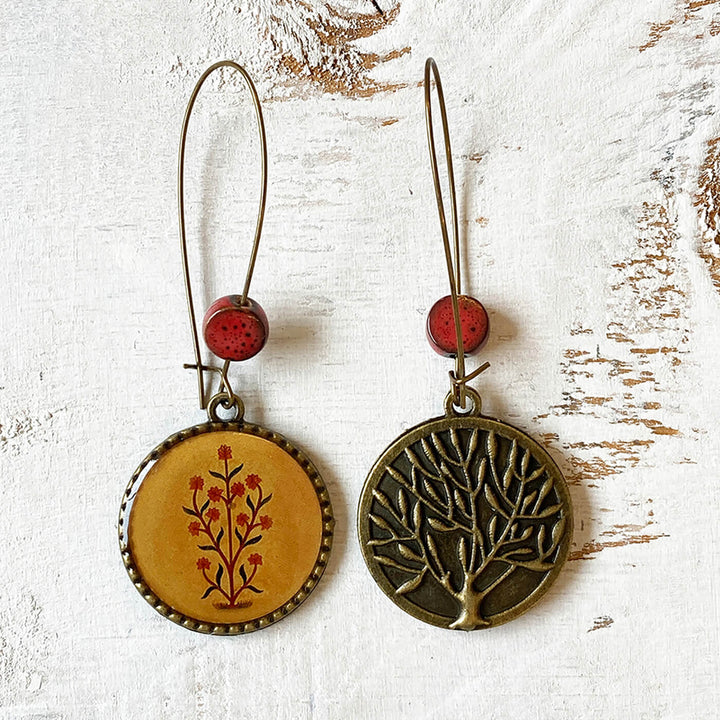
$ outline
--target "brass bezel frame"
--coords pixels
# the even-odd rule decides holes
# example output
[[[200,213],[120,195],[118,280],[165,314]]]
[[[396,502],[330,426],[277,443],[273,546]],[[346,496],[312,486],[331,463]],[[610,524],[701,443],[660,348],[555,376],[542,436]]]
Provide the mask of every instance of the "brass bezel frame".
[[[449,629],[453,619],[425,610],[403,596],[398,597],[395,592],[396,588],[390,581],[375,558],[373,547],[369,544],[370,530],[368,518],[373,501],[373,490],[379,486],[388,466],[402,451],[430,433],[453,429],[470,429],[477,428],[487,431],[494,430],[509,439],[516,439],[533,448],[533,455],[540,458],[551,474],[556,491],[562,503],[566,524],[555,563],[535,589],[519,603],[510,609],[487,618],[491,627],[506,623],[522,615],[539,601],[556,579],[567,559],[573,533],[573,515],[572,502],[567,483],[560,469],[544,447],[525,432],[511,425],[490,417],[475,413],[459,414],[450,411],[447,415],[430,419],[410,428],[393,441],[381,454],[370,471],[363,487],[358,505],[357,518],[358,536],[364,560],[373,578],[387,596],[401,609],[419,620],[438,627]]]
[[[326,486],[316,468],[304,453],[280,434],[257,425],[244,422],[207,422],[177,432],[153,449],[143,460],[133,474],[123,495],[118,520],[118,532],[120,548],[125,567],[133,584],[146,601],[162,616],[187,629],[200,633],[216,635],[239,635],[267,627],[285,617],[299,606],[316,587],[326,568],[331,550],[334,530],[334,520],[331,502]],[[209,623],[186,615],[176,610],[157,596],[147,584],[136,567],[126,539],[126,530],[134,487],[152,464],[172,448],[191,437],[206,433],[228,431],[254,435],[272,442],[290,455],[304,470],[316,493],[321,513],[322,531],[320,546],[314,567],[300,588],[291,599],[275,610],[254,620],[242,623]]]

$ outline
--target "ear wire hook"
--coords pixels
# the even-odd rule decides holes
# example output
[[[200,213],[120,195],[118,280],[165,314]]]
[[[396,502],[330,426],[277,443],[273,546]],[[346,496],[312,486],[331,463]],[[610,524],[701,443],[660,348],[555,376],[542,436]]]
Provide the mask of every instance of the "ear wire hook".
[[[424,76],[426,125],[429,151],[449,281],[457,345],[455,370],[449,372],[454,400],[459,407],[465,408],[466,392],[465,385],[490,366],[487,362],[468,375],[465,375],[465,357],[459,311],[458,297],[461,293],[460,251],[456,194],[449,131],[443,90],[438,68],[434,59],[430,57],[426,60]],[[440,182],[433,124],[431,94],[431,79],[434,79],[441,119],[449,186],[453,241],[451,246],[448,231],[442,188]]]
[[[219,372],[221,385],[227,395],[230,406],[234,404],[234,395],[227,377],[230,360],[226,360],[222,369],[202,364],[201,353],[192,293],[187,248],[184,200],[184,176],[185,150],[190,116],[200,89],[209,75],[219,68],[228,67],[238,71],[242,76],[251,94],[257,120],[261,149],[261,190],[255,234],[240,304],[246,304],[251,281],[257,256],[265,211],[267,188],[267,147],[264,123],[259,98],[253,82],[246,70],[236,62],[224,59],[210,66],[199,79],[191,95],[184,117],[181,134],[178,162],[178,214],[184,278],[195,357],[195,364],[183,366],[197,370],[199,399],[201,408],[206,409],[206,405],[203,371]]]

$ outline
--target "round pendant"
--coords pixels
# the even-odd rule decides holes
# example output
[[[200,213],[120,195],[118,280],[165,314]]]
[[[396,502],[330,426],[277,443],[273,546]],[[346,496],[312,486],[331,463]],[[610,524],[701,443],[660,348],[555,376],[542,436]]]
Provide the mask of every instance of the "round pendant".
[[[326,566],[331,548],[334,522],[330,500],[323,481],[309,459],[281,435],[252,424],[211,422],[180,431],[155,448],[136,469],[124,494],[119,517],[119,541],[124,564],[139,593],[162,615],[188,629],[205,633],[234,635],[265,627],[292,612],[316,586]]]
[[[547,452],[534,440],[515,427],[479,414],[457,414],[448,402],[446,416],[427,421],[407,431],[387,448],[370,472],[361,495],[358,512],[358,532],[364,558],[373,577],[387,595],[406,612],[423,621],[444,628],[471,630],[494,626],[512,620],[530,608],[550,588],[567,556],[572,533],[572,512],[569,492],[562,474]]]

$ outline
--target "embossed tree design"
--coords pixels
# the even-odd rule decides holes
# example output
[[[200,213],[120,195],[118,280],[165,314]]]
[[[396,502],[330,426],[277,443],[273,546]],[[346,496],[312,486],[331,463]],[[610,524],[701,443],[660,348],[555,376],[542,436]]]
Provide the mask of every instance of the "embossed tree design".
[[[454,429],[428,435],[409,446],[386,468],[380,485],[373,490],[373,501],[369,518],[375,560],[400,580],[395,589],[397,596],[420,592],[427,583],[434,583],[457,603],[459,611],[450,628],[470,630],[489,625],[482,608],[488,596],[499,592],[512,599],[512,578],[536,586],[553,565],[566,526],[565,511],[547,469],[534,458],[530,449],[521,447],[516,440],[475,428],[462,431]]]
[[[259,515],[261,509],[271,501],[272,493],[264,497],[260,477],[255,474],[247,475],[243,481],[233,480],[243,469],[243,463],[230,470],[228,461],[232,458],[232,448],[222,444],[218,449],[218,460],[224,463],[224,472],[209,470],[209,474],[221,482],[207,489],[205,501],[199,496],[205,485],[204,477],[198,476],[190,477],[189,486],[192,491],[192,507],[182,507],[184,512],[194,518],[188,526],[188,532],[195,537],[201,537],[203,542],[197,546],[202,551],[213,554],[213,561],[206,554],[198,558],[196,565],[208,585],[202,596],[203,600],[216,591],[224,598],[224,602],[215,602],[216,607],[227,609],[246,607],[251,604],[251,600],[242,600],[241,595],[247,591],[254,593],[264,592],[254,583],[259,568],[263,562],[262,554],[253,551],[243,561],[243,554],[248,548],[262,541],[261,531],[268,531],[274,523],[269,515]],[[235,514],[244,496],[248,512]]]

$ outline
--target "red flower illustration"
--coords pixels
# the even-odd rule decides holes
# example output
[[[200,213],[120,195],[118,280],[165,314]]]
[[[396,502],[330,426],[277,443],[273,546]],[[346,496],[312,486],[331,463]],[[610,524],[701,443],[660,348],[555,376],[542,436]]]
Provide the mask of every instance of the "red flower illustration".
[[[218,502],[222,500],[222,489],[216,486],[212,486],[208,491],[208,498],[213,502]]]
[[[246,608],[253,604],[255,595],[265,591],[257,582],[258,570],[263,564],[263,555],[257,551],[266,531],[273,527],[274,521],[268,513],[268,504],[273,500],[273,493],[263,485],[263,479],[257,474],[248,474],[242,482],[237,476],[243,469],[244,463],[236,461],[232,464],[232,447],[223,444],[216,448],[218,460],[212,462],[210,485],[202,496],[197,492],[204,489],[205,479],[198,474],[189,479],[190,491],[189,501],[181,510],[191,516],[187,529],[199,551],[215,554],[203,555],[196,560],[197,567],[208,585],[199,599],[212,601],[214,607],[224,609]],[[235,498],[243,498],[234,511]],[[240,505],[245,511],[240,513]]]
[[[259,476],[255,474],[251,474],[246,477],[245,481],[247,485],[250,490],[254,490],[258,487],[262,480]]]

